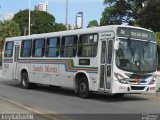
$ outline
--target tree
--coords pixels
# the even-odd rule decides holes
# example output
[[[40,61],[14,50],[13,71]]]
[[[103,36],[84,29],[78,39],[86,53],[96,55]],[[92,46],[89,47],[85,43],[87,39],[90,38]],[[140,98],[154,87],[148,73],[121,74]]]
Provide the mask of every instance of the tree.
[[[157,42],[157,46],[158,58],[158,66],[157,70],[160,71],[160,32],[156,32],[155,35],[156,33]]]
[[[160,32],[156,32],[155,34],[157,39],[157,44],[159,47],[160,49]]]
[[[90,21],[87,27],[87,28],[97,26],[95,27],[99,26],[97,20],[94,20]]]
[[[3,45],[3,43],[6,37],[10,37],[19,36],[20,34],[20,30],[19,26],[15,21],[11,20],[6,20],[8,21],[4,21],[2,22],[1,20],[0,25],[0,39],[1,43],[0,41],[1,45]]]
[[[42,11],[35,10],[31,11],[31,34],[36,34],[43,33],[52,32],[54,31],[54,27],[53,27],[55,24],[55,17],[52,15],[48,13],[43,11]],[[19,24],[21,32],[21,35],[25,35],[23,34],[28,32],[28,19],[29,21],[28,14],[29,14],[28,10],[23,10],[21,11],[16,14],[15,15],[13,19],[15,21]]]
[[[67,30],[66,26],[64,24],[60,23],[56,23],[54,26],[54,30],[55,32],[58,31],[63,31]]]
[[[118,13],[114,12],[114,8],[110,7],[106,7],[104,10],[104,12],[102,14],[102,18],[100,20],[100,24],[101,26],[108,25],[118,24],[122,24],[123,21],[120,19],[119,15],[115,15]]]
[[[108,1],[104,0],[107,2],[105,2],[108,6],[105,8],[103,14],[102,12],[102,17],[100,21],[100,24],[103,25],[118,24],[122,24],[124,22],[128,22],[129,20],[129,14],[126,12],[128,8],[127,2],[124,0],[106,0]]]
[[[160,30],[160,13],[159,15],[160,11],[160,0],[150,0],[146,1],[146,2],[143,9],[138,10],[137,15],[138,16],[136,22],[136,24],[138,24],[142,27],[153,30],[155,32],[159,32]]]
[[[105,7],[103,14],[102,12],[102,17],[100,23],[101,25],[114,24],[119,24],[126,23],[132,25],[133,25],[135,20],[137,17],[137,10],[141,9],[143,6],[144,1],[147,1],[145,0],[104,0],[104,5],[107,5],[106,9]]]

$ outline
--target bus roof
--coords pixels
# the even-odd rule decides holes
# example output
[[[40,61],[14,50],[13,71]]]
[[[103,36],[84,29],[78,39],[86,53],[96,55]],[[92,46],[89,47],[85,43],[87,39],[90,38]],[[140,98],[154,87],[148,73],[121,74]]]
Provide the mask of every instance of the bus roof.
[[[110,25],[106,26],[96,27],[81,29],[71,30],[66,31],[52,32],[48,33],[36,34],[24,36],[13,37],[7,38],[6,37],[6,41],[22,40],[26,40],[40,38],[54,37],[63,36],[67,36],[79,34],[85,34],[94,33],[108,31],[114,31],[119,27],[127,27],[139,29],[146,30],[152,32],[151,30],[146,29],[139,27],[132,26],[120,25]]]

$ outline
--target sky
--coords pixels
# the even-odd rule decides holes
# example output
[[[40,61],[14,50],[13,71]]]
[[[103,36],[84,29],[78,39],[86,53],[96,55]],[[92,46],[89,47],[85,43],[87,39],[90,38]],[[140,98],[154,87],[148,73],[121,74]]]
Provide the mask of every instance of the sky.
[[[103,0],[67,0],[69,1],[68,6],[69,4],[68,15],[68,23],[73,25],[75,24],[76,14],[79,12],[83,12],[83,26],[84,28],[88,25],[89,21],[93,20],[94,19],[98,21],[99,22],[102,15],[102,13],[105,7],[103,4]],[[17,13],[19,10],[28,9],[29,4],[28,0],[0,0],[0,15],[8,13]],[[56,23],[64,23],[65,25],[65,10],[66,10],[65,6],[66,0],[48,0],[48,12],[53,15],[56,19]],[[36,5],[41,2],[43,2],[46,0],[31,0],[31,9],[33,10],[35,5]],[[2,17],[1,15],[0,17]]]

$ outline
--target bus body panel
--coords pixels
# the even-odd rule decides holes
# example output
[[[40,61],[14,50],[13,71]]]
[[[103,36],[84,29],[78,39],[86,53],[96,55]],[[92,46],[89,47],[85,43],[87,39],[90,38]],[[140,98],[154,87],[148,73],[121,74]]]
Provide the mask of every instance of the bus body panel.
[[[4,77],[6,79],[12,79],[13,78],[12,73],[13,69],[12,71],[13,67],[13,58],[3,58],[3,62],[2,67],[3,71],[2,69],[2,77]]]
[[[153,78],[155,72],[147,73],[152,75],[146,80],[149,81],[145,84],[123,84],[119,82],[115,76],[115,73],[125,74],[126,73],[131,74],[135,74],[133,72],[129,72],[121,70],[116,66],[116,47],[114,46],[117,39],[116,34],[117,27],[132,28],[149,31],[147,32],[153,32],[146,29],[136,27],[124,26],[114,25],[116,26],[109,26],[93,28],[90,28],[82,30],[74,30],[61,32],[49,33],[42,34],[10,38],[6,38],[6,42],[14,41],[13,56],[11,57],[7,57],[3,55],[3,59],[2,70],[3,68],[2,76],[8,79],[16,79],[21,80],[21,71],[26,70],[29,78],[29,82],[36,83],[66,87],[74,89],[76,88],[76,84],[75,76],[79,73],[84,73],[87,77],[89,85],[89,91],[99,91],[108,92],[113,94],[118,93],[151,93],[155,92],[155,87],[156,83],[150,85],[149,83]],[[43,38],[47,41],[47,38],[57,37],[70,36],[77,36],[89,34],[93,34],[95,32],[98,36],[97,54],[96,57],[79,57],[77,54],[76,57],[59,57],[61,56],[53,57],[45,57],[45,55],[42,57],[21,57],[21,41],[26,40],[32,40]],[[107,61],[109,53],[108,53],[110,45],[109,41],[112,41],[112,53],[111,64]],[[105,63],[101,63],[103,53],[102,47],[104,42],[106,47],[105,55],[105,59],[106,59]],[[18,59],[15,59],[16,54],[15,50],[15,46],[19,47]],[[137,87],[143,87],[145,88],[139,91]],[[102,81],[101,73],[103,72],[104,77]],[[105,71],[102,71],[103,66]],[[133,87],[136,90],[132,90]],[[110,73],[108,73],[108,68],[109,70]],[[106,75],[110,74],[110,76]]]

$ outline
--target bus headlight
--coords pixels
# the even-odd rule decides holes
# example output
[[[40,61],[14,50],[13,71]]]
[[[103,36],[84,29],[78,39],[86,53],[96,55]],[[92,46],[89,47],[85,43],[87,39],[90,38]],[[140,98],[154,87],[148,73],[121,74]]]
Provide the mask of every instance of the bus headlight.
[[[128,84],[128,81],[126,80],[118,80],[119,82],[124,84]]]
[[[128,84],[128,81],[126,80],[125,79],[122,75],[118,73],[114,73],[115,76],[119,82],[124,84]]]
[[[156,78],[155,75],[149,83],[150,84],[154,84],[156,82]]]

